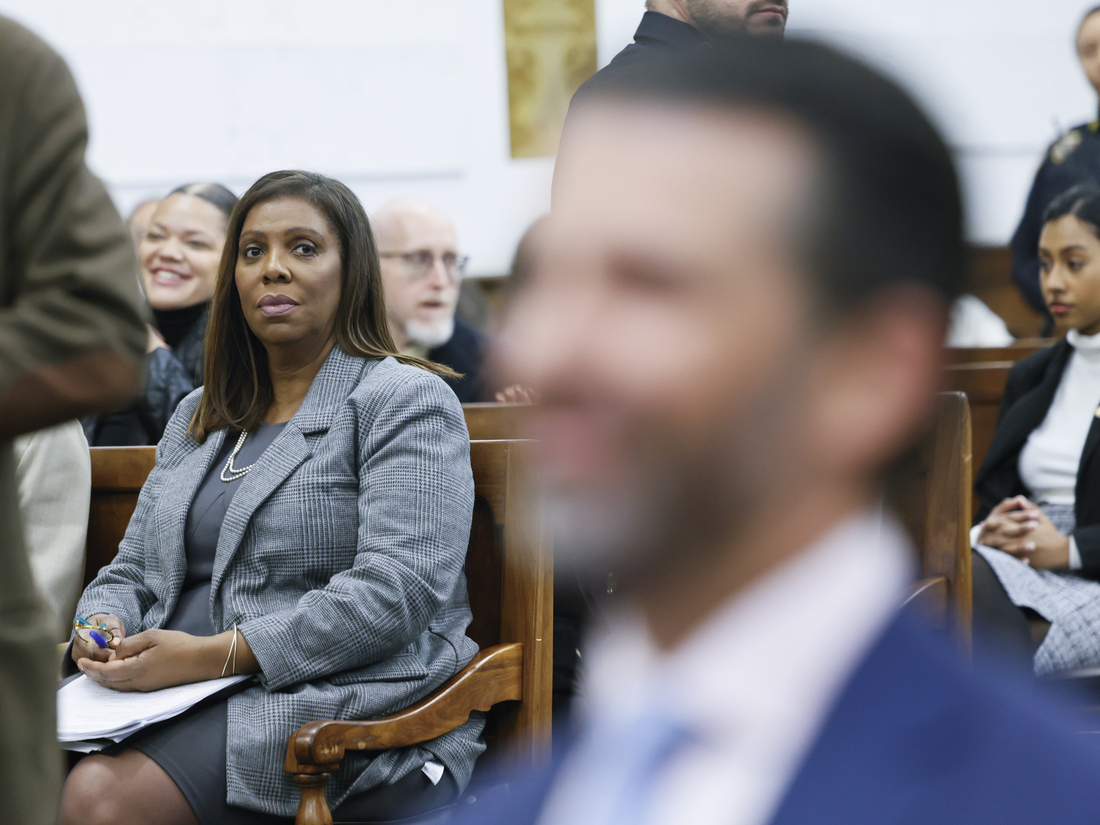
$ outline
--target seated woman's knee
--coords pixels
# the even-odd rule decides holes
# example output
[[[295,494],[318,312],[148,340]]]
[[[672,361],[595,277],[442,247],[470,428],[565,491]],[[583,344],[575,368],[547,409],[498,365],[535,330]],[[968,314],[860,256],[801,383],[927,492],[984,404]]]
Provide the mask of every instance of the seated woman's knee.
[[[120,778],[106,757],[91,756],[83,759],[71,770],[64,786],[60,821],[61,825],[120,825],[127,822],[127,803],[131,790]]]

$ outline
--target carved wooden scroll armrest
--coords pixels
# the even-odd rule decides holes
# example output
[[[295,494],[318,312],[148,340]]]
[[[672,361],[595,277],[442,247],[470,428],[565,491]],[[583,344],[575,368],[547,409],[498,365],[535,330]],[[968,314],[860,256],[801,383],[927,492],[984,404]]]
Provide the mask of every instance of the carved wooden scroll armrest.
[[[346,750],[381,750],[404,747],[433,739],[463,725],[473,710],[487,711],[498,702],[523,699],[523,646],[519,642],[496,646],[479,652],[467,666],[428,697],[400,712],[383,718],[361,721],[315,721],[302,726],[289,740],[285,768],[302,791],[296,825],[331,825],[332,819],[323,791],[332,773],[338,768]]]

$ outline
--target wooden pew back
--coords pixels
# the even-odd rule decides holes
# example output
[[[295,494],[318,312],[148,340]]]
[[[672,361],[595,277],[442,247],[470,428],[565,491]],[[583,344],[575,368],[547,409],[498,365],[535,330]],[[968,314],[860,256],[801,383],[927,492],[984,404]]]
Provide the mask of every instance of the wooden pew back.
[[[138,495],[142,486],[155,465],[155,447],[123,447],[101,448],[92,447],[91,452],[92,486],[84,575],[84,587],[92,580],[101,568],[114,558],[136,506]]]
[[[973,472],[977,472],[990,446],[996,427],[998,412],[1008,375],[1015,362],[1009,361],[1000,362],[957,364],[946,368],[948,390],[965,393],[969,402],[971,417],[973,456]]]
[[[1014,362],[1030,355],[1055,343],[1057,339],[1051,338],[1031,338],[1017,340],[1005,347],[977,347],[973,348],[957,347],[949,347],[945,349],[947,364],[955,364],[1005,362]]]
[[[920,554],[921,579],[918,597],[933,621],[942,626],[954,628],[963,651],[969,651],[972,614],[972,585],[969,535],[972,507],[970,416],[966,396],[952,391],[938,395],[933,426],[923,443],[895,471],[888,486],[887,498],[909,532]]]
[[[465,419],[471,440],[522,439],[526,434],[524,426],[526,417],[532,404],[488,403],[468,403],[462,405]]]

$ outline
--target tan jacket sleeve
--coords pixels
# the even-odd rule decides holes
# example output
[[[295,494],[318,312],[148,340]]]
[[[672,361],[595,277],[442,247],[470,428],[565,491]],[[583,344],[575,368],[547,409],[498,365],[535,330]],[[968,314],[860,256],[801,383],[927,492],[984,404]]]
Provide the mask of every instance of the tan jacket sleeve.
[[[87,129],[84,111],[71,73],[59,56],[36,36],[9,20],[0,17],[0,73],[5,79],[0,101],[0,261],[0,393],[18,377],[42,365],[66,362],[100,350],[121,354],[138,364],[145,349],[146,334],[135,259],[129,236],[102,183],[85,166]]]

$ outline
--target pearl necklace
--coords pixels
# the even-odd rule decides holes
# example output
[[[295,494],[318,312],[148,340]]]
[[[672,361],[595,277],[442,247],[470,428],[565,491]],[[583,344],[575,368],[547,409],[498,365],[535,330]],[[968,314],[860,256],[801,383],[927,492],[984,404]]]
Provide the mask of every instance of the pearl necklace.
[[[247,431],[242,431],[220,475],[222,481],[228,483],[245,477],[255,464],[240,468],[235,468],[232,463],[239,453],[248,435]]]

